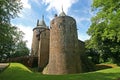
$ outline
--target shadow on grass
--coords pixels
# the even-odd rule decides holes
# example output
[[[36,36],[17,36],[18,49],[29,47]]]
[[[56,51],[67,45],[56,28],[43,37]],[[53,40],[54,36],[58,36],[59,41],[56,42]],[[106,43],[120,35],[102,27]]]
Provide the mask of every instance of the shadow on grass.
[[[120,74],[120,73],[105,73],[98,72],[96,73],[86,74],[75,76],[73,76],[73,79],[72,78],[72,77],[68,79],[70,80],[117,80],[120,76],[119,74]]]
[[[41,77],[39,76],[38,80],[116,80],[120,77],[120,73],[105,73],[97,72],[95,73],[89,73],[81,74],[67,75],[55,75],[57,76],[53,75],[42,75]]]
[[[116,79],[119,80],[120,80],[120,78]]]
[[[105,65],[96,65],[96,70],[100,70],[104,69],[113,68],[111,66]]]
[[[4,74],[0,75],[0,80],[118,80],[119,76],[120,78],[120,73],[103,73],[99,72],[95,73],[89,73],[79,74],[75,74],[71,75],[73,74],[69,75],[43,75],[39,73],[30,73],[25,71],[17,73],[14,73],[14,70],[13,73],[9,74]]]

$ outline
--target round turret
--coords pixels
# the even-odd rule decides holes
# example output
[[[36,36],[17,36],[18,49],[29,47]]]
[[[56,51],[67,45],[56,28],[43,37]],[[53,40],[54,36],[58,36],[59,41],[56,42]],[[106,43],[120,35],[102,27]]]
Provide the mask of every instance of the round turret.
[[[54,18],[51,22],[50,27],[51,25],[50,30],[50,47],[49,62],[45,69],[43,70],[43,74],[65,74],[76,73],[81,72],[80,59],[79,55],[77,51],[78,47],[78,39],[77,32],[76,23],[75,19],[71,18],[73,17],[67,16],[62,12],[59,16]]]
[[[41,32],[45,31],[47,29],[48,30],[49,29],[46,25],[44,20],[44,16],[42,16],[42,20],[41,21],[37,20],[37,25],[33,30],[33,34],[32,47],[31,54],[34,56],[38,56],[39,43],[40,37]]]

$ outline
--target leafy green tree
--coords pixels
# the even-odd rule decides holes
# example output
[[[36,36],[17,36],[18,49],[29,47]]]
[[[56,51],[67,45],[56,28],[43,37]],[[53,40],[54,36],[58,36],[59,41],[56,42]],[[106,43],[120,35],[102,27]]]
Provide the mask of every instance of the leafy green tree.
[[[14,32],[15,34],[12,40],[13,40],[14,45],[12,45],[13,51],[10,55],[10,57],[17,57],[29,55],[29,49],[27,48],[26,43],[28,41],[23,41],[23,37],[24,33],[22,31],[21,32],[19,28],[15,27]]]
[[[85,43],[85,49],[86,47],[85,53],[88,58],[94,63],[96,64],[100,63],[100,55],[96,49],[94,48],[88,47],[89,41],[91,40],[86,40]]]
[[[17,57],[24,56],[28,56],[29,54],[29,50],[26,45],[26,41],[19,41],[17,45],[16,46],[15,52],[10,56],[13,57]]]
[[[10,19],[12,19],[18,16],[17,13],[19,13],[22,8],[22,2],[21,4],[20,0],[0,0],[0,24],[10,23]]]
[[[103,62],[107,61],[110,57],[114,62],[120,63],[120,0],[93,0],[92,9],[93,11],[97,12],[96,17],[95,15],[92,19],[92,23],[88,31],[88,34],[91,36],[89,44],[88,43],[87,47],[96,49],[100,54],[103,60]]]
[[[15,41],[19,40],[18,38],[20,37],[19,34],[15,34],[18,33],[17,30],[18,29],[10,24],[10,20],[16,17],[17,17],[17,15],[20,11],[22,8],[22,2],[21,4],[20,0],[0,0],[0,62],[2,58],[3,60],[4,55],[5,57],[9,57],[12,52],[14,52],[15,49],[14,48],[16,43]]]
[[[2,59],[6,59],[11,57],[15,57],[24,56],[29,54],[29,50],[26,46],[26,41],[23,41],[23,37],[24,33],[21,31],[19,30],[21,29],[16,28],[18,27],[12,26],[10,28],[10,24],[8,27],[9,29],[7,33],[10,33],[7,35],[6,33],[3,37],[3,39],[0,39],[1,40],[0,43],[1,41],[0,46],[0,58],[2,62]]]
[[[10,25],[9,24],[5,24],[4,27],[2,26],[0,27],[1,29],[0,30],[0,59],[5,59],[3,58],[9,56],[12,51],[13,53],[14,47],[13,49],[12,45],[16,44],[14,43],[12,38],[13,34],[10,33],[13,33],[14,28],[13,27],[9,27]],[[1,27],[2,27],[2,28],[1,28]]]

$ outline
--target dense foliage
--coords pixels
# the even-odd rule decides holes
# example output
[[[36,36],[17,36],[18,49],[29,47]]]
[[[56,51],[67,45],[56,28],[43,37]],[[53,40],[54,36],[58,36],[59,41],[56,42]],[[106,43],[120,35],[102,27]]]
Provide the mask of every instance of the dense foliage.
[[[92,19],[92,23],[88,31],[88,33],[91,37],[89,43],[88,45],[87,43],[87,48],[92,49],[96,51],[100,54],[100,57],[103,57],[103,62],[111,60],[115,62],[120,63],[120,0],[93,0],[92,9],[92,10],[97,12],[96,17],[95,15]]]
[[[19,14],[20,10],[21,8],[22,10],[22,5],[20,1],[21,0],[0,0],[0,24],[1,24],[5,23],[3,24],[10,22],[10,19],[15,18],[17,15],[18,12]]]
[[[17,57],[29,55],[29,50],[26,45],[26,41],[21,40],[16,44],[15,51],[12,55],[11,53],[11,57]]]
[[[21,4],[20,0],[0,0],[0,61],[2,61],[2,59],[9,58],[10,56],[11,55],[16,53],[17,49],[18,46],[19,48],[19,44],[22,42],[24,43],[23,45],[24,45],[25,47],[26,46],[24,42],[26,42],[22,40],[23,38],[23,32],[18,29],[17,27],[13,26],[10,24],[10,20],[16,17],[17,17],[17,15],[20,11],[22,8],[22,2]],[[25,50],[28,52],[28,49]]]

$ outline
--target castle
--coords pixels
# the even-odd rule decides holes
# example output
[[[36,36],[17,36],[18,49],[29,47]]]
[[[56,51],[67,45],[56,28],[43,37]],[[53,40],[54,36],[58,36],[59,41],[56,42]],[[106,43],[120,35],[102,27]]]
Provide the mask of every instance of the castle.
[[[46,24],[45,25],[44,16],[40,22],[38,19],[37,24],[37,28],[36,26],[33,30],[33,35],[32,46],[31,55],[38,58],[38,67],[42,72],[44,74],[65,74],[80,73],[81,71],[81,66],[80,53],[84,52],[80,49],[84,49],[84,46],[82,41],[78,40],[77,30],[76,23],[75,19],[71,17],[66,15],[63,10],[62,11],[59,15],[60,16],[55,15],[54,19],[52,20],[50,24],[50,29]]]

